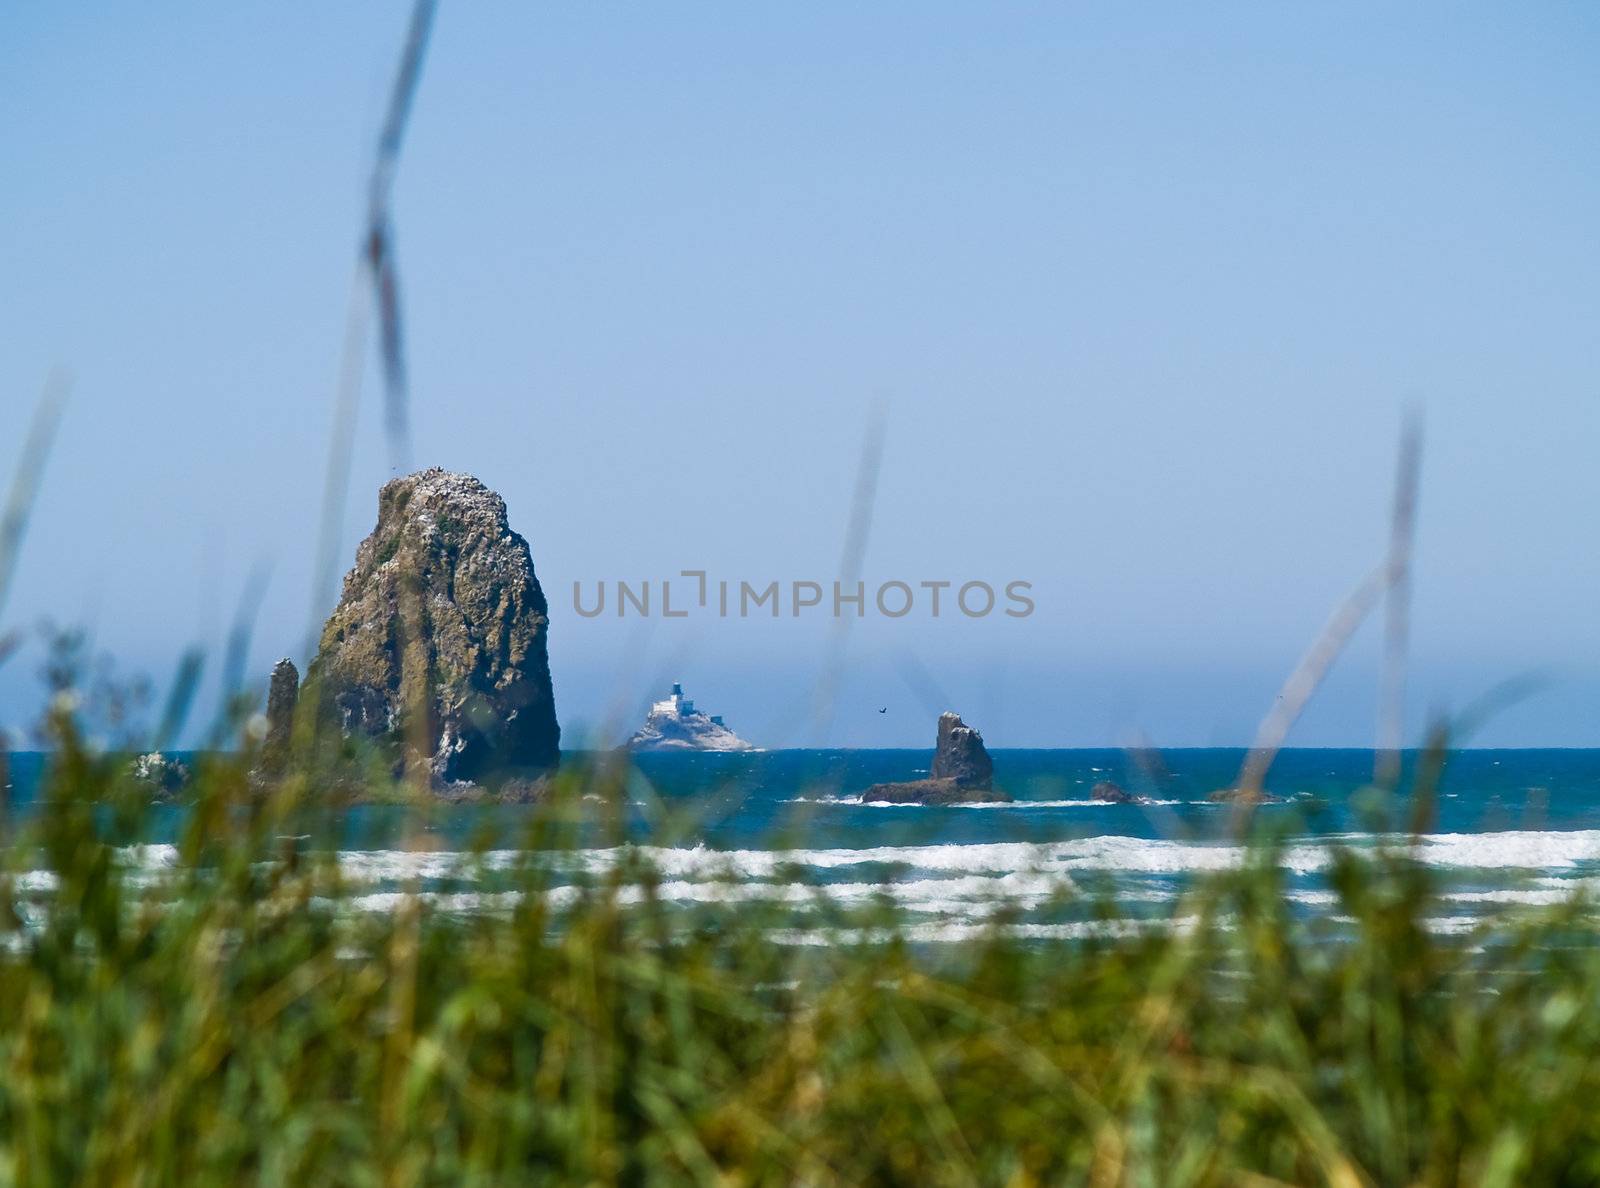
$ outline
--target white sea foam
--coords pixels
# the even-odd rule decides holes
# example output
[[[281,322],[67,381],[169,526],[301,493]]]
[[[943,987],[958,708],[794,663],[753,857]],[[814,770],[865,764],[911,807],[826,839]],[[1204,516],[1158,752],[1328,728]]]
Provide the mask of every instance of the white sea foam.
[[[973,875],[1004,892],[1055,885],[1077,872],[1158,878],[1231,869],[1244,860],[1247,851],[1238,845],[1105,835],[1047,843],[1004,842],[778,850],[637,846],[585,849],[533,855],[512,849],[473,854],[439,850],[345,850],[338,855],[342,876],[353,884],[401,886],[451,880],[471,883],[485,872],[503,871],[525,861],[547,868],[558,882],[580,876],[603,876],[632,861],[654,870],[677,899],[692,896],[678,884],[771,882],[798,874],[796,896],[810,895],[803,882],[807,871],[827,878],[857,868],[882,868],[881,874],[919,875],[960,899],[967,894],[957,879]],[[1600,830],[1434,834],[1423,837],[1409,852],[1424,864],[1443,869],[1524,872],[1541,876],[1539,887],[1556,895],[1600,890],[1600,878],[1573,877],[1586,863],[1600,867]],[[1365,848],[1379,840],[1368,834],[1299,840],[1280,851],[1280,865],[1294,875],[1313,874],[1327,867],[1330,842]],[[152,845],[123,849],[119,859],[141,885],[160,881],[176,869],[180,857],[174,846]],[[15,888],[28,892],[49,892],[55,885],[53,873],[39,869],[13,875]],[[877,890],[882,882],[874,869],[866,877],[834,885]],[[899,887],[918,886],[920,880],[901,877]]]
[[[12,877],[13,886],[20,892],[47,892],[56,890],[59,885],[59,878],[53,871],[43,870],[31,870],[18,873]]]
[[[984,801],[929,805],[900,801],[863,801],[856,797],[836,796],[811,797],[800,796],[783,799],[780,803],[807,803],[856,808],[919,809],[931,807],[952,809],[1007,810],[1054,809],[1067,808],[1112,808],[1118,803],[1130,803],[1138,807],[1180,805],[1188,802],[1176,799],[1146,800],[1134,802],[1118,802],[1088,798],[1040,800]]]
[[[1005,876],[915,880],[901,883],[860,882],[816,885],[795,883],[671,881],[648,888],[631,884],[610,892],[623,904],[637,904],[649,898],[664,902],[734,904],[769,903],[803,908],[813,906],[856,907],[884,898],[913,913],[985,918],[988,908],[1009,907],[1033,908],[1075,889],[1068,879],[1013,873]],[[523,899],[520,891],[476,892],[384,891],[353,896],[343,905],[358,911],[387,913],[396,911],[414,899],[436,909],[451,912],[508,911]],[[578,901],[584,891],[575,885],[548,889],[543,898],[550,908],[566,907]],[[1124,899],[1157,902],[1171,897],[1161,893],[1135,891]],[[320,907],[335,907],[333,901],[317,900]]]
[[[970,876],[891,883],[869,882],[826,884],[672,881],[647,889],[633,884],[612,892],[622,904],[637,904],[649,898],[662,902],[716,904],[781,904],[801,908],[825,904],[835,907],[857,907],[884,898],[908,912],[983,920],[994,907],[1034,909],[1058,896],[1076,892],[1070,880],[1040,875],[1015,874],[993,877]],[[459,913],[509,910],[522,900],[521,892],[431,892],[387,891],[353,896],[345,905],[357,911],[394,912],[413,898],[438,910]],[[1560,888],[1463,891],[1441,895],[1441,902],[1463,904],[1550,906],[1568,902],[1572,894]],[[1176,899],[1175,890],[1133,890],[1117,894],[1118,902],[1166,903]],[[1337,904],[1337,896],[1329,891],[1299,890],[1286,893],[1291,902],[1323,908]],[[581,897],[580,887],[568,886],[547,890],[544,901],[552,908],[568,907]],[[334,906],[331,901],[318,901],[322,907]],[[1481,920],[1464,916],[1445,919]]]
[[[358,882],[396,882],[470,877],[478,870],[506,870],[527,856],[523,852],[514,850],[493,850],[475,854],[452,851],[408,850],[371,850],[367,851],[341,851],[339,857],[340,873],[347,879]]]
[[[955,943],[985,935],[998,926],[1010,937],[1042,939],[1116,935],[1171,924],[1158,921],[1077,922],[995,921],[999,909],[1030,911],[1079,892],[1073,873],[1115,873],[1114,898],[1124,904],[1175,904],[1179,889],[1173,875],[1229,869],[1243,860],[1247,851],[1235,845],[1102,836],[1043,844],[1013,842],[776,851],[667,847],[594,848],[531,857],[555,868],[556,879],[604,876],[633,861],[655,872],[659,883],[630,882],[609,891],[627,905],[651,899],[680,905],[777,905],[801,913],[823,906],[850,909],[887,899],[910,915],[901,935],[915,943]],[[1425,922],[1439,933],[1463,934],[1483,925],[1497,908],[1552,906],[1600,890],[1600,875],[1558,874],[1600,860],[1600,831],[1540,832],[1515,831],[1492,834],[1442,834],[1425,837],[1411,852],[1433,867],[1485,872],[1491,885],[1444,891],[1439,900],[1444,913]],[[318,900],[322,908],[391,914],[416,899],[436,911],[460,914],[510,911],[522,900],[522,891],[430,886],[447,880],[469,884],[483,872],[507,869],[531,856],[509,849],[474,855],[440,851],[342,851],[341,874],[351,885],[370,888],[341,901]],[[177,871],[178,853],[173,847],[149,846],[120,851],[119,860],[141,887],[158,885]],[[1370,835],[1300,841],[1281,852],[1282,865],[1295,875],[1319,872],[1328,864],[1327,841],[1371,846]],[[772,939],[797,945],[874,940],[873,933],[801,928],[781,929]],[[1291,901],[1322,914],[1337,910],[1338,897],[1327,888],[1296,886],[1285,892]],[[34,870],[12,875],[14,889],[46,895],[58,885],[52,871]],[[576,903],[588,892],[569,881],[543,891],[545,904],[557,912]],[[1511,876],[1513,886],[1493,886],[1496,870]],[[18,903],[26,919],[38,904]],[[1544,872],[1526,880],[1522,872]]]
[[[1292,890],[1285,893],[1285,898],[1292,902],[1308,906],[1327,906],[1337,902],[1337,895],[1331,891],[1311,890]]]
[[[171,868],[178,865],[180,855],[177,847],[171,844],[156,843],[126,847],[120,851],[122,858],[131,865],[146,868]]]
[[[681,880],[664,883],[653,891],[658,898],[670,901],[720,902],[778,902],[801,904],[822,901],[845,906],[864,904],[885,896],[909,910],[927,912],[957,912],[988,903],[1004,903],[1026,908],[1035,907],[1059,895],[1076,893],[1076,886],[1065,876],[1017,872],[996,876],[973,875],[892,882],[863,882],[820,884],[758,882],[705,882]]]
[[[1584,862],[1600,862],[1600,830],[1577,830],[1573,831],[1510,831],[1475,834],[1443,834],[1425,835],[1418,857],[1429,864],[1477,869],[1519,869],[1544,871],[1573,868]]]
[[[1465,904],[1472,903],[1547,906],[1562,904],[1573,900],[1573,891],[1569,889],[1523,889],[1506,888],[1500,889],[1450,892],[1439,897],[1444,901]]]
[[[558,872],[607,873],[628,860],[641,861],[669,879],[719,878],[770,879],[791,868],[831,871],[855,866],[878,865],[938,873],[1063,872],[1093,870],[1157,876],[1231,869],[1245,859],[1246,848],[1229,844],[1103,835],[1048,843],[1004,842],[779,850],[636,846],[577,849],[530,858]],[[1572,869],[1589,862],[1600,864],[1600,830],[1424,835],[1411,852],[1418,861],[1440,868],[1549,872]],[[390,882],[470,877],[476,869],[503,870],[531,857],[520,851],[497,850],[475,855],[443,851],[343,851],[339,856],[342,873],[353,881]],[[1330,842],[1362,848],[1380,840],[1372,835],[1350,834],[1302,840],[1282,850],[1279,865],[1295,874],[1313,873],[1328,865]],[[162,866],[172,861],[162,853]]]
[[[934,806],[953,809],[976,810],[1014,810],[1068,808],[1104,808],[1115,807],[1118,802],[1094,799],[1063,799],[1059,800],[1029,800],[968,802]],[[925,806],[886,801],[863,801],[858,803],[857,807],[888,808],[919,808]],[[1178,805],[1185,802],[1178,800],[1147,800],[1133,803],[1138,807]]]
[[[1533,885],[1566,891],[1570,894],[1582,893],[1591,896],[1600,895],[1600,878],[1588,878],[1569,875],[1561,876],[1544,876],[1529,880]]]
[[[1449,916],[1447,917],[1431,917],[1421,921],[1422,926],[1429,931],[1441,935],[1457,935],[1467,933],[1484,925],[1485,919],[1479,916]]]
[[[1105,835],[1050,843],[1007,842],[776,851],[640,847],[633,852],[669,877],[686,878],[726,875],[769,879],[786,866],[827,870],[871,864],[945,873],[1102,871],[1150,875],[1173,875],[1230,869],[1242,863],[1248,851],[1238,845]],[[1585,863],[1600,863],[1600,831],[1508,831],[1495,833],[1426,835],[1409,851],[1417,861],[1439,868],[1544,872],[1573,869]],[[1310,874],[1327,867],[1330,842],[1364,848],[1380,840],[1371,835],[1342,835],[1335,837],[1306,839],[1282,849],[1279,865],[1294,874]],[[609,869],[625,851],[589,850],[575,853],[577,865],[594,873]],[[1404,839],[1387,839],[1401,845]]]
[[[453,893],[447,894],[420,892],[415,896],[419,901],[441,911],[464,914],[476,914],[493,911],[510,911],[523,897],[516,892],[489,893]],[[412,897],[408,892],[380,892],[351,897],[347,902],[348,906],[358,911],[388,913],[396,912]],[[334,906],[330,901],[318,901],[320,906],[329,907]]]
[[[778,804],[827,804],[850,809],[1111,809],[1118,804],[1133,804],[1135,808],[1157,805],[1189,804],[1189,801],[1095,801],[1089,797],[1077,797],[1060,801],[964,801],[957,804],[917,804],[907,801],[865,801],[853,796],[786,796]]]
[[[772,878],[788,867],[831,871],[857,866],[876,865],[939,873],[1004,873],[1028,871],[1051,873],[1091,870],[1157,875],[1229,869],[1239,864],[1246,851],[1235,845],[1181,842],[1105,835],[1050,843],[1005,842],[770,851],[639,847],[633,852],[669,878],[716,877]],[[1298,873],[1320,869],[1328,861],[1324,847],[1317,844],[1301,844],[1286,849],[1281,864]],[[596,873],[609,869],[626,854],[620,850],[577,851],[581,868]]]
[[[1193,917],[1179,919],[1094,921],[1058,923],[987,923],[943,922],[908,925],[896,931],[877,929],[781,929],[770,932],[767,937],[777,943],[790,945],[833,946],[844,944],[882,944],[898,938],[917,944],[943,944],[967,942],[997,935],[1020,939],[1072,939],[1126,937],[1152,931],[1183,931],[1192,926]]]

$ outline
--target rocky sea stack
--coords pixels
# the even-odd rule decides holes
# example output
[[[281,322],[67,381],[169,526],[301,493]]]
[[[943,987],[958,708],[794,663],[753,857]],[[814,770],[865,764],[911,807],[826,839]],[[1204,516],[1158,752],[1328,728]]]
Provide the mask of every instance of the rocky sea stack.
[[[435,468],[388,482],[380,491],[378,524],[358,548],[355,565],[345,578],[340,602],[326,623],[306,683],[336,715],[345,732],[423,746],[434,778],[442,783],[548,771],[559,763],[559,736],[547,654],[548,610],[525,539],[510,528],[504,500],[475,478]]]
[[[948,711],[939,717],[935,752],[928,779],[872,785],[862,795],[863,802],[884,802],[933,805],[1003,801],[1011,801],[1011,797],[993,788],[993,764],[979,732],[965,724],[957,714]]]

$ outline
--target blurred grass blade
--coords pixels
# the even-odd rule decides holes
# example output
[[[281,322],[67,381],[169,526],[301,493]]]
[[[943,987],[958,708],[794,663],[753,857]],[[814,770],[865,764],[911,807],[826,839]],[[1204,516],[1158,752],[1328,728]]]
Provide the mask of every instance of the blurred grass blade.
[[[901,652],[897,660],[897,670],[904,684],[916,699],[923,713],[934,721],[942,713],[955,708],[955,703],[925,664],[913,652]]]
[[[9,821],[12,795],[10,752],[12,745],[10,735],[4,723],[0,721],[0,833],[4,832]],[[0,667],[9,657],[20,645],[21,635],[14,631],[0,637]]]
[[[1451,751],[1459,747],[1491,717],[1548,685],[1549,679],[1533,672],[1499,683],[1470,704],[1452,719],[1440,719],[1431,726],[1417,759],[1412,791],[1409,830],[1415,840],[1432,828],[1445,765]]]
[[[172,746],[178,738],[186,722],[193,704],[203,670],[203,652],[198,648],[189,648],[181,657],[153,742],[153,750],[163,751]]]
[[[1401,432],[1391,524],[1384,649],[1380,693],[1377,748],[1374,766],[1374,784],[1392,789],[1398,786],[1401,773],[1401,753],[1404,742],[1404,704],[1409,625],[1411,574],[1420,471],[1421,439],[1420,415],[1413,410],[1407,416]]]
[[[50,375],[33,416],[0,520],[0,617],[4,612],[26,530],[42,478],[46,460],[55,436],[70,385],[65,373],[57,369]]]
[[[217,744],[223,743],[225,735],[233,725],[232,712],[246,702],[243,696],[246,688],[245,670],[254,626],[267,587],[267,570],[259,567],[252,571],[242,592],[229,633],[222,671],[221,697],[215,734]]]
[[[436,0],[416,0],[393,86],[370,180],[365,253],[380,324],[380,349],[385,378],[386,402],[385,424],[390,444],[392,465],[398,470],[409,470],[408,388],[398,275],[391,208],[393,184],[436,12]]]
[[[348,301],[322,505],[322,513],[312,591],[308,651],[315,651],[316,633],[331,601],[340,562],[340,548],[363,371],[370,304],[375,301],[380,317],[380,343],[386,390],[385,426],[394,470],[409,470],[408,385],[390,202],[393,184],[436,9],[435,0],[418,0],[414,7],[389,100],[369,183],[365,225]]]
[[[308,652],[315,651],[322,621],[331,605],[340,565],[340,549],[361,383],[369,296],[359,271],[352,283],[349,296],[321,512],[310,613],[308,619]]]
[[[1290,731],[1356,629],[1370,611],[1387,584],[1388,570],[1387,565],[1368,575],[1339,605],[1280,690],[1271,709],[1262,722],[1253,745],[1241,769],[1236,787],[1247,795],[1240,799],[1241,805],[1262,791],[1267,772]]]
[[[862,579],[865,555],[874,514],[877,488],[886,434],[884,406],[880,402],[872,410],[864,435],[841,557],[839,580],[845,592],[849,592]],[[825,745],[834,720],[839,689],[842,681],[850,616],[842,612],[835,615],[814,697],[812,729],[815,737],[811,745]]]

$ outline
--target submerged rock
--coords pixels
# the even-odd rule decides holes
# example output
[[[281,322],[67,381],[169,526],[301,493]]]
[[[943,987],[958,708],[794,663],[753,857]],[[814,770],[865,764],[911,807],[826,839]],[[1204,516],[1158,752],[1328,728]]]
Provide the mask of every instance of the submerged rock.
[[[559,761],[559,736],[547,655],[548,608],[525,539],[510,528],[504,500],[473,477],[435,468],[388,482],[380,491],[378,524],[358,548],[355,566],[345,578],[341,600],[326,624],[307,681],[347,734],[368,736],[420,749],[437,784],[553,769]]]
[[[696,709],[694,702],[683,695],[681,684],[673,683],[671,694],[665,699],[653,703],[644,724],[627,742],[628,749],[639,752],[696,750],[730,752],[755,750],[753,745],[736,734],[724,724],[722,718]]]
[[[1147,798],[1130,792],[1113,781],[1100,781],[1093,785],[1089,793],[1093,800],[1114,803],[1144,804],[1149,802]]]
[[[432,793],[444,803],[468,805],[495,804],[499,805],[544,803],[550,797],[552,782],[549,774],[531,778],[513,778],[499,781],[489,787],[468,781],[458,781],[437,785]]]
[[[992,787],[993,765],[979,732],[965,724],[957,714],[947,711],[939,718],[935,754],[928,779],[872,785],[862,795],[862,801],[936,805],[964,803],[1009,802],[1012,797]]]
[[[1214,803],[1248,803],[1252,804],[1283,803],[1285,798],[1257,788],[1236,787],[1218,789],[1209,794],[1207,800]]]
[[[1009,802],[1012,798],[987,786],[980,787],[962,784],[950,778],[929,779],[886,783],[871,786],[862,793],[862,803],[890,803],[932,805],[999,802]]]

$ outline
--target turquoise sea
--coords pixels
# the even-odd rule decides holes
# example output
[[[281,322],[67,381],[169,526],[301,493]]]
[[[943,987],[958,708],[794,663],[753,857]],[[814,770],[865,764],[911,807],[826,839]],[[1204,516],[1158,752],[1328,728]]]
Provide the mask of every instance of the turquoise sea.
[[[1242,851],[1229,835],[1231,809],[1206,802],[1206,793],[1233,782],[1245,752],[1234,749],[1174,750],[1138,762],[1119,750],[994,750],[997,782],[1016,802],[937,807],[862,804],[859,795],[870,784],[925,775],[929,751],[782,751],[739,754],[682,753],[639,756],[627,788],[629,845],[599,838],[559,858],[556,884],[605,870],[631,850],[644,853],[661,872],[660,897],[685,903],[769,899],[792,905],[801,918],[822,884],[838,902],[865,902],[886,893],[899,901],[928,940],[957,939],[991,922],[1003,899],[1009,906],[1006,926],[1043,935],[1087,927],[1081,910],[1063,904],[1063,889],[1113,899],[1131,917],[1162,917],[1190,877],[1238,863]],[[1439,870],[1446,884],[1435,926],[1467,931],[1486,914],[1512,904],[1545,904],[1600,886],[1600,750],[1471,750],[1453,754],[1445,769],[1433,821],[1414,849],[1419,860]],[[369,890],[357,905],[384,911],[407,886],[416,886],[448,910],[490,910],[497,905],[494,871],[514,863],[532,808],[464,806],[441,809],[419,839],[402,808],[370,805],[347,813],[339,846],[346,871]],[[1333,909],[1325,879],[1330,845],[1373,846],[1409,811],[1404,795],[1388,803],[1364,790],[1372,771],[1371,751],[1299,749],[1280,754],[1267,786],[1287,801],[1258,809],[1258,825],[1285,838],[1281,858],[1292,899],[1306,913]],[[158,867],[173,863],[183,809],[164,806],[152,816],[149,836],[130,860]],[[13,755],[11,806],[25,816],[34,800],[44,756]],[[1111,805],[1089,799],[1092,784],[1108,778],[1150,798],[1148,805]],[[464,850],[488,850],[469,862]]]

